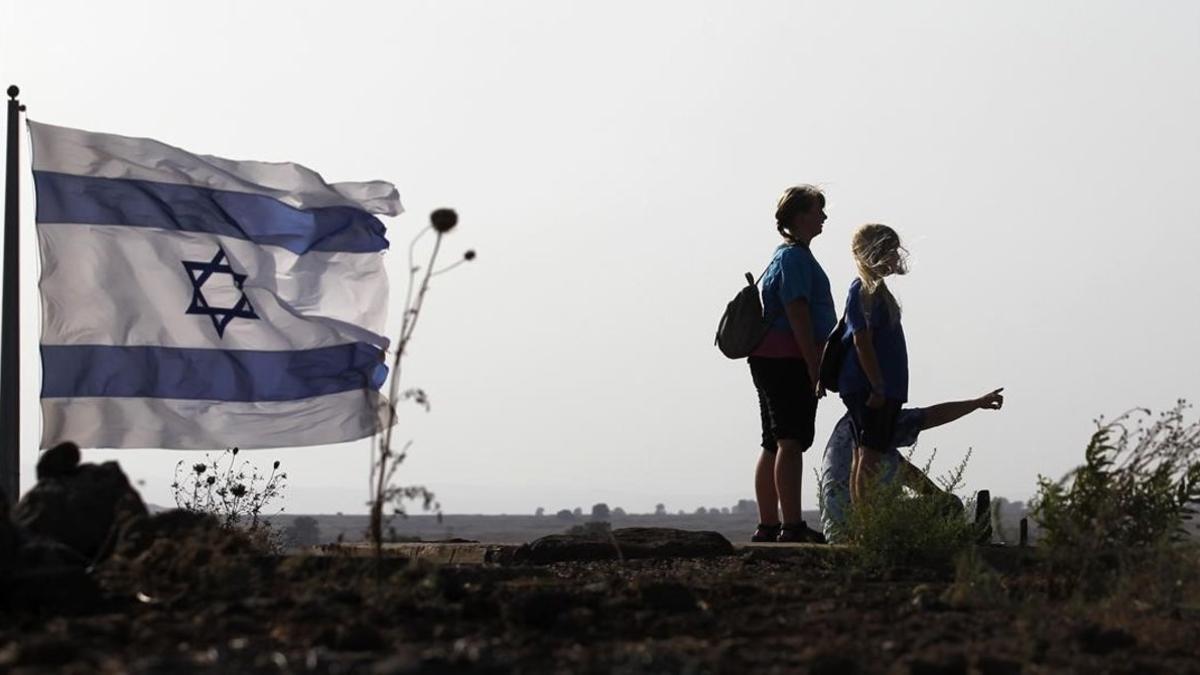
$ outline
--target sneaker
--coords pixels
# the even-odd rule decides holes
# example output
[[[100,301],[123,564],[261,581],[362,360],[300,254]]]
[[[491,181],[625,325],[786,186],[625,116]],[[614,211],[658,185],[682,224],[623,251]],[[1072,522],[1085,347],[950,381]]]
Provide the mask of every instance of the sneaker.
[[[824,535],[820,532],[812,529],[802,520],[799,524],[782,526],[776,541],[782,543],[810,543],[823,544],[827,543]]]
[[[775,542],[778,538],[781,528],[780,523],[770,524],[765,524],[759,523],[750,540],[752,542],[760,543],[763,542]]]

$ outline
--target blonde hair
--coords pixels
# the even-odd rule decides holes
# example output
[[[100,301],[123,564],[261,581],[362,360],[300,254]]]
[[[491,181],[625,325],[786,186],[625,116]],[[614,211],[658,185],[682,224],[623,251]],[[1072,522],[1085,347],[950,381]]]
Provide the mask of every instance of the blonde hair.
[[[852,252],[862,285],[861,291],[864,311],[869,314],[876,301],[882,301],[887,308],[893,324],[900,320],[900,307],[884,281],[885,277],[894,274],[904,275],[908,272],[907,251],[901,244],[899,236],[892,228],[882,224],[873,223],[863,225],[856,230],[852,239]]]

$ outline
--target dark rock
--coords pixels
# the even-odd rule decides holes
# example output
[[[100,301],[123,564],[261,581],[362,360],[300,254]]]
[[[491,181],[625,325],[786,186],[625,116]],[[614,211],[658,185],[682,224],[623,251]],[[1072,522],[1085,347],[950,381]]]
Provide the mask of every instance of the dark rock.
[[[130,518],[121,524],[115,540],[113,553],[125,558],[132,558],[143,552],[156,540],[166,538],[178,540],[202,538],[221,529],[220,523],[213,516],[179,509],[174,509],[143,518]]]
[[[514,556],[517,561],[539,564],[567,561],[585,561],[615,559],[619,557],[618,550],[611,541],[594,539],[573,535],[548,535],[520,547]]]
[[[47,478],[70,475],[79,467],[81,457],[79,447],[70,441],[59,444],[43,453],[36,466],[36,476],[39,481]]]
[[[65,473],[54,473],[69,464],[70,450],[61,450],[59,455],[52,455],[50,474],[40,478],[38,482],[21,500],[13,511],[12,518],[15,524],[33,534],[52,538],[71,547],[88,558],[95,558],[117,526],[128,519],[147,516],[147,510],[138,493],[133,489],[124,473],[115,462],[79,465]],[[39,461],[39,473],[43,465]]]
[[[690,558],[709,557],[734,554],[733,545],[720,533],[709,531],[692,531],[669,528],[623,528],[612,531],[626,558]]]
[[[611,538],[598,535],[552,535],[538,539],[521,547],[514,556],[516,561],[540,564],[564,561],[582,561],[616,559],[655,558],[689,558],[733,555],[733,545],[719,533],[707,531],[691,531],[668,528],[623,528],[611,531]]]

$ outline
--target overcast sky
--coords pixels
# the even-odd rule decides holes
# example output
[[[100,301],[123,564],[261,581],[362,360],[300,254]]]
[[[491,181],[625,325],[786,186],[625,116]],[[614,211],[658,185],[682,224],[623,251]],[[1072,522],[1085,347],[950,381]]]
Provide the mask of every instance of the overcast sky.
[[[750,496],[759,435],[756,399],[745,362],[725,360],[711,344],[717,318],[746,271],[761,272],[775,245],[773,203],[786,186],[807,181],[826,189],[829,221],[813,245],[841,304],[853,273],[848,244],[853,227],[872,220],[895,226],[912,253],[912,274],[891,284],[904,307],[914,405],[1007,390],[1004,411],[981,411],[921,437],[918,461],[937,448],[934,469],[944,472],[971,450],[968,485],[1020,500],[1032,496],[1038,474],[1058,477],[1080,461],[1095,418],[1139,406],[1164,410],[1180,397],[1200,400],[1200,364],[1194,346],[1200,326],[1196,255],[1200,247],[1200,2],[566,2],[73,2],[0,0],[0,84],[18,83],[31,120],[156,139],[194,151],[233,158],[300,161],[333,181],[384,179],[396,183],[409,212],[388,222],[393,299],[402,300],[406,243],[437,206],[458,208],[462,225],[448,238],[449,256],[475,247],[479,260],[437,279],[411,349],[404,384],[428,390],[433,412],[406,407],[397,438],[415,441],[399,478],[433,488],[448,513],[521,513],[606,503],[633,511],[725,506]],[[290,513],[365,511],[369,445],[365,442],[253,454],[262,465],[279,458],[292,478],[283,504]],[[27,155],[23,160],[23,488],[32,484],[38,435],[36,248]],[[118,459],[152,502],[169,505],[172,468],[203,454],[155,450],[89,450],[88,460]],[[843,405],[827,397],[818,412],[816,447],[806,455],[804,502],[816,507],[813,467]]]

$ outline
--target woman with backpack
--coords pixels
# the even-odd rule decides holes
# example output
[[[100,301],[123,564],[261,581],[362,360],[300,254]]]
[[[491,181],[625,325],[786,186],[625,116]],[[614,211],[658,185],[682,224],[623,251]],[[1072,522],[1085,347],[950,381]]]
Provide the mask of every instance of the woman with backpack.
[[[814,186],[802,185],[787,189],[777,203],[776,228],[784,241],[777,248],[762,278],[761,294],[764,315],[772,319],[768,333],[748,359],[758,397],[762,427],[762,449],[755,471],[755,488],[760,521],[751,541],[824,542],[823,535],[807,526],[802,517],[801,494],[804,452],[813,444],[817,399],[825,393],[819,387],[820,348],[837,321],[828,278],[808,247],[812,239],[821,233],[826,219],[824,195]]]
[[[855,437],[855,449],[851,467],[850,492],[852,502],[859,503],[880,468],[884,453],[895,452],[893,439],[900,410],[908,395],[908,358],[899,305],[885,283],[886,276],[907,274],[906,252],[897,233],[890,227],[880,224],[868,224],[860,227],[852,237],[852,251],[858,274],[850,286],[845,307],[845,340],[852,343],[852,349],[848,348],[838,379],[838,390],[851,418]]]

